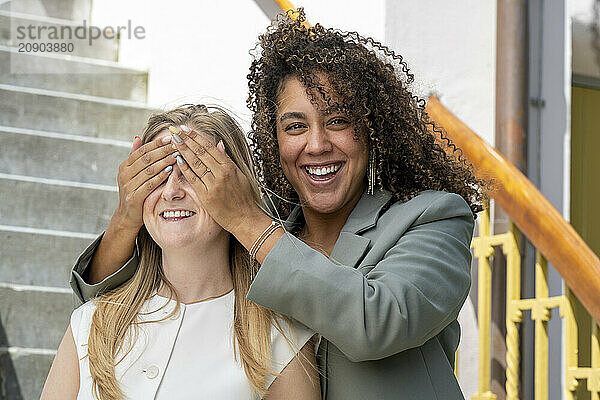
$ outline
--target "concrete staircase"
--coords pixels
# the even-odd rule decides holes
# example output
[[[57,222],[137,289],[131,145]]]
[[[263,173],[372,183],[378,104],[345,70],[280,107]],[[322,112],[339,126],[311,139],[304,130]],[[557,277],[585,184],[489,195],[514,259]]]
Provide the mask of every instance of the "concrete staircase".
[[[117,202],[116,176],[118,164],[127,156],[133,136],[140,133],[152,111],[146,106],[147,72],[122,67],[117,62],[118,40],[97,41],[92,46],[74,41],[74,53],[18,53],[13,29],[18,24],[40,26],[77,25],[90,15],[91,0],[35,0],[4,2],[0,0],[0,399],[38,399],[57,347],[69,323],[70,312],[77,304],[68,285],[69,270],[76,257],[95,236],[105,228]],[[32,67],[44,73],[21,73],[26,67],[29,72]]]

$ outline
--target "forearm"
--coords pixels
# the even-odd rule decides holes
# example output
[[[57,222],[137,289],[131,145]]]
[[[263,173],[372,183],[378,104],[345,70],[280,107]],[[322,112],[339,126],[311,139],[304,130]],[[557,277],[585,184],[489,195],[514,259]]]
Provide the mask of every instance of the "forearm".
[[[367,334],[367,328],[364,323],[365,312],[364,305],[364,278],[360,271],[352,268],[337,265],[322,254],[314,250],[291,235],[285,235],[275,245],[262,264],[261,268],[250,288],[248,298],[260,305],[294,318],[334,343],[343,351],[350,353],[362,345]]]
[[[249,299],[265,307],[292,317],[321,334],[333,343],[353,361],[382,358],[419,345],[438,333],[455,319],[469,288],[470,256],[467,239],[473,223],[461,218],[451,222],[437,221],[405,234],[393,247],[385,252],[385,257],[364,272],[351,267],[337,264],[290,235],[283,236],[266,258],[248,293]],[[439,234],[430,234],[437,230]]]
[[[131,256],[135,247],[135,240],[139,230],[134,228],[125,226],[119,222],[118,218],[113,217],[91,261],[88,273],[88,283],[92,284],[96,284],[115,272],[124,265]]]

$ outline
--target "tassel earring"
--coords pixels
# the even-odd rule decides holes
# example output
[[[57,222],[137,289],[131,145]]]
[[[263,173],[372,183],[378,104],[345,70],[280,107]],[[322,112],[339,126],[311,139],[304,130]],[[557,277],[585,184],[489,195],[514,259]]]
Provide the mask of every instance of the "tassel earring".
[[[367,194],[369,195],[373,195],[374,193],[375,179],[376,179],[375,172],[375,151],[373,148],[369,155],[368,172],[368,183]]]

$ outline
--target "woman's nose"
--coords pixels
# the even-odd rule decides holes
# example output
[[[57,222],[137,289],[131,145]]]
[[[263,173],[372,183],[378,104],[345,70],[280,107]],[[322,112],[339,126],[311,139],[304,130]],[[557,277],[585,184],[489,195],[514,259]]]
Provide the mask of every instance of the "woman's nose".
[[[328,133],[325,127],[319,125],[313,129],[310,130],[307,135],[306,152],[313,155],[318,155],[332,150],[332,145],[329,139]]]
[[[164,200],[170,201],[178,199],[182,199],[185,195],[185,191],[183,189],[183,185],[185,178],[176,164],[171,173],[167,179],[164,187],[162,192],[162,196]]]

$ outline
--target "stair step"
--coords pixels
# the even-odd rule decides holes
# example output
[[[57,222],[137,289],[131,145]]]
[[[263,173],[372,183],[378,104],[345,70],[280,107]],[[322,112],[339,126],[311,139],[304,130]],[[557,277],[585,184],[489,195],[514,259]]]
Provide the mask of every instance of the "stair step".
[[[58,137],[42,131],[34,131],[0,126],[0,147],[2,151],[0,155],[0,173],[100,184],[115,186],[119,164],[128,157],[131,144],[126,142],[116,142],[112,145],[92,138],[70,135],[63,135]]]
[[[0,124],[20,128],[55,131],[64,133],[116,139],[121,140],[131,140],[136,134],[140,134],[153,110],[149,108],[143,103],[99,97],[0,84],[0,114],[2,118]]]
[[[118,64],[119,39],[96,39],[90,46],[87,39],[36,40],[30,37],[18,39],[17,27],[51,30],[64,28],[73,30],[85,23],[90,27],[91,0],[0,0],[0,150],[0,279],[0,399],[38,399],[57,348],[68,326],[72,310],[79,305],[68,284],[71,266],[83,249],[106,227],[118,201],[116,178],[118,165],[128,156],[134,134],[141,134],[149,116],[156,111],[146,107],[148,78],[146,71],[124,67]],[[49,43],[73,44],[73,52],[19,52],[19,44]]]
[[[19,53],[16,47],[0,46],[0,83],[12,85],[82,94],[142,102],[147,101],[147,72],[123,67],[113,62],[87,58],[50,53]],[[31,71],[34,73],[26,73],[22,71]]]
[[[72,55],[114,61],[118,61],[118,49],[119,43],[117,39],[107,39],[103,37],[92,41],[90,46],[89,38],[79,39],[75,37],[75,29],[82,26],[81,20],[77,22],[68,20],[52,18],[8,11],[0,11],[0,44],[13,47],[19,47],[19,44],[48,43],[64,43],[73,45],[71,52],[63,52],[59,54]],[[49,39],[48,32],[57,31],[59,36],[64,31],[65,39]],[[29,30],[29,26],[34,26],[33,33],[35,36],[30,37]],[[69,39],[68,33],[69,29],[72,33],[72,39]],[[90,23],[86,23],[88,30]],[[37,34],[39,29],[41,35]],[[42,39],[37,39],[40,35]]]
[[[46,350],[11,348],[0,348],[0,370],[4,379],[0,379],[0,395],[6,395],[6,397],[0,397],[0,399],[33,400],[39,399],[48,373],[54,358],[54,352]]]
[[[0,346],[6,347],[10,346],[36,348],[57,349],[70,321],[70,317],[75,304],[75,298],[70,289],[63,289],[44,287],[15,285],[0,283],[0,322],[4,329],[5,336],[1,338],[4,342]]]
[[[57,232],[8,226],[0,226],[0,274],[3,282],[16,284],[70,288],[69,284],[70,270],[79,254],[86,248],[95,236],[90,234],[80,234],[68,232]]]
[[[0,198],[7,200],[0,202],[0,224],[41,229],[59,230],[75,232],[92,233],[99,233],[105,229],[116,207],[118,199],[117,188],[81,183],[4,174],[0,174]],[[13,207],[17,201],[19,206]]]
[[[87,0],[51,0],[35,1],[31,0],[21,1],[17,1],[13,0],[0,3],[0,10],[31,14],[31,15],[42,16],[71,20],[75,20],[80,22],[84,19],[89,19],[91,11],[91,1]]]

